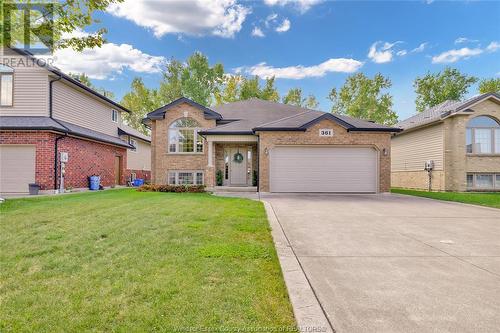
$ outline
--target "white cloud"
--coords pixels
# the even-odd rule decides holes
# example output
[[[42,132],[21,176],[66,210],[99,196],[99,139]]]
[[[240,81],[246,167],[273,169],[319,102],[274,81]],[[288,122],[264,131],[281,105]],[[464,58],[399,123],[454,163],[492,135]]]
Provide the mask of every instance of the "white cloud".
[[[474,48],[470,48],[466,47],[459,49],[454,49],[443,52],[440,54],[432,57],[432,63],[453,63],[463,59],[467,59],[474,56],[477,56],[485,52],[492,53],[498,51],[500,48],[500,43],[496,41],[492,41],[487,47],[483,49],[479,47]]]
[[[413,53],[419,53],[424,51],[428,44],[429,43],[426,42],[422,43],[417,47],[410,51]]]
[[[140,26],[151,29],[155,36],[159,38],[168,33],[180,33],[198,36],[209,34],[229,38],[234,37],[235,34],[240,31],[247,15],[251,12],[250,8],[237,4],[235,0],[216,0],[212,1],[198,0],[187,1],[181,0],[149,0],[126,0],[122,3],[109,5],[108,11],[113,15],[130,20]]]
[[[338,72],[351,73],[356,71],[362,67],[363,63],[354,59],[338,58],[334,59],[332,58],[320,64],[312,66],[301,66],[303,65],[284,67],[276,67],[270,66],[263,62],[249,68],[245,68],[245,72],[252,75],[257,75],[263,78],[268,78],[274,76],[277,78],[288,79],[301,79],[311,77],[321,77],[330,72]],[[241,68],[237,68],[240,70],[241,73]]]
[[[161,71],[161,67],[165,62],[165,58],[158,56],[152,56],[141,51],[128,44],[122,44],[106,43],[100,48],[86,49],[81,52],[77,52],[72,49],[60,49],[56,50],[53,56],[55,61],[54,64],[64,72],[69,73],[84,73],[93,79],[106,79],[111,77],[115,74],[120,74],[126,69],[139,73],[157,73]]]
[[[324,1],[325,0],[264,0],[265,4],[269,6],[277,6],[275,5],[282,6],[291,5],[298,9],[301,13],[305,13],[307,11],[312,7]]]
[[[291,26],[291,24],[289,20],[288,19],[284,19],[280,25],[275,29],[276,31],[282,33],[280,32],[285,32],[289,30]]]
[[[454,43],[456,44],[467,43],[472,43],[479,42],[479,40],[471,39],[470,39],[466,37],[460,37],[456,39]]]
[[[494,52],[498,50],[499,48],[500,50],[500,43],[495,41],[491,42],[486,48],[486,51],[490,52]]]
[[[373,43],[369,51],[368,56],[373,62],[378,63],[386,63],[392,61],[393,55],[393,47],[397,44],[402,42],[399,41],[392,43],[378,41]]]
[[[465,47],[460,49],[453,49],[442,53],[436,56],[432,57],[432,63],[453,63],[457,61],[462,59],[466,59],[483,53],[483,50],[479,48],[470,49]]]
[[[401,50],[396,53],[398,56],[404,56],[408,53],[407,50]]]
[[[257,37],[265,37],[265,35],[261,29],[262,28],[257,27],[253,27],[255,28],[253,29],[251,35]]]

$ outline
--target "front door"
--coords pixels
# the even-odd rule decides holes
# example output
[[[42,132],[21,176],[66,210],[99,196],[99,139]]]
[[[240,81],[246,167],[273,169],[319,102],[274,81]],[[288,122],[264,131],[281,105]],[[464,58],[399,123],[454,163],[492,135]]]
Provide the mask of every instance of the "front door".
[[[247,185],[247,158],[246,149],[243,147],[239,148],[234,148],[230,149],[229,160],[230,158],[230,185]]]
[[[115,156],[115,185],[119,185],[121,181],[121,178],[122,160],[121,156]]]

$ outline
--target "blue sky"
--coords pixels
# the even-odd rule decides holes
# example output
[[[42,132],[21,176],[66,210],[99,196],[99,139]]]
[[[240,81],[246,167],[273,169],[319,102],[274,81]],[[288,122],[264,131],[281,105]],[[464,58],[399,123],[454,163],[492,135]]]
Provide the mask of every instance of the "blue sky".
[[[277,85],[282,95],[290,88],[301,87],[306,94],[313,93],[320,102],[320,110],[329,111],[330,103],[326,98],[332,87],[341,87],[348,75],[359,71],[371,76],[380,71],[394,82],[390,92],[394,97],[394,108],[402,120],[415,112],[413,80],[429,71],[436,72],[450,66],[479,77],[500,77],[500,2],[402,1],[374,1],[266,0],[262,2],[238,2],[234,0],[221,0],[207,6],[207,2],[168,1],[146,2],[135,0],[128,0],[123,4],[97,16],[101,23],[95,26],[105,26],[108,30],[107,38],[109,45],[99,50],[89,50],[78,56],[67,50],[56,54],[57,65],[65,71],[84,71],[92,77],[95,84],[114,92],[119,100],[128,90],[131,80],[137,76],[141,76],[149,87],[156,87],[161,77],[161,64],[171,58],[184,60],[196,50],[208,55],[210,63],[222,62],[227,72],[240,72],[246,74],[277,75]],[[469,95],[477,94],[477,87],[473,87]]]

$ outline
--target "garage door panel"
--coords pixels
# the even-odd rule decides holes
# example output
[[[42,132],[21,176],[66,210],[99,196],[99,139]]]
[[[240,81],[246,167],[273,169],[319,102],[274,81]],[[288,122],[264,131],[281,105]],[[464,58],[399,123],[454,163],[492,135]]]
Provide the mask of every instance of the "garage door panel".
[[[307,147],[278,147],[271,150],[270,179],[272,192],[377,192],[377,152],[372,148]]]
[[[28,183],[35,183],[35,169],[36,147],[31,145],[0,145],[0,193],[28,193]]]

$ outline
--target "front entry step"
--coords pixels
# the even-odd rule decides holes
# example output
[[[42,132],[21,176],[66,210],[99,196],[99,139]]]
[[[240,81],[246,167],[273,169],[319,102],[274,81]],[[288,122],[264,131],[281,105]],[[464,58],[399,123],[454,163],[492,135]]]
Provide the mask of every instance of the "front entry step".
[[[221,192],[257,192],[257,187],[251,186],[216,186],[212,188],[208,188],[206,189],[210,191]]]

